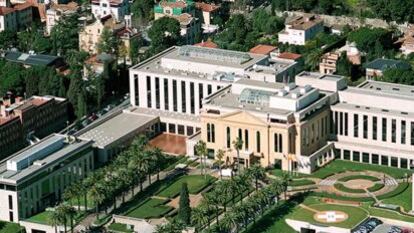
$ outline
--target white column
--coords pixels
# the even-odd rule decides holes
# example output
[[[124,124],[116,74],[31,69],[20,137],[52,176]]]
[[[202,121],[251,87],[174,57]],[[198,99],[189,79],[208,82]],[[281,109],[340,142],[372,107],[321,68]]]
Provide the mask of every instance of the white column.
[[[135,79],[134,74],[134,73],[131,72],[129,78],[130,95],[130,102],[132,106],[136,106],[136,100],[135,102],[136,97],[135,82],[136,77]]]
[[[392,126],[392,119],[388,118],[386,118],[387,122],[387,142],[391,143],[392,135],[392,130],[391,132]]]
[[[350,137],[354,137],[354,114],[350,112],[349,114],[348,121],[349,121],[348,124],[349,127],[348,134]]]
[[[186,112],[187,114],[191,114],[191,96],[190,83],[191,82],[187,81],[185,83],[186,92],[185,95],[186,93],[185,99],[186,97]]]
[[[204,98],[208,96],[208,85],[209,84],[205,83],[203,85],[203,92]]]
[[[177,103],[178,109],[177,107],[178,112],[183,112],[182,105],[182,95],[181,80],[177,80]]]
[[[164,86],[164,80],[163,78],[159,78],[159,82],[160,94],[160,108],[161,110],[165,110],[165,96],[164,89],[165,91]]]
[[[382,117],[378,117],[377,120],[377,139],[378,141],[382,141],[382,135],[383,131],[382,126]]]
[[[155,78],[154,76],[151,76],[151,105],[152,103],[151,108],[156,109],[156,93]]]
[[[363,138],[363,114],[358,114],[358,129],[359,133],[358,134],[358,138]]]
[[[172,79],[167,79],[168,81],[168,91],[169,111],[173,112],[174,110],[174,102],[173,87],[173,83]]]
[[[195,108],[195,115],[199,115],[200,107],[200,98],[199,87],[199,83],[194,83],[194,88],[195,96],[194,94]]]
[[[146,81],[147,79],[145,75],[141,76],[139,76],[138,81],[139,85],[138,85],[140,90],[139,91],[139,102],[140,107],[148,108],[147,90],[147,86]]]

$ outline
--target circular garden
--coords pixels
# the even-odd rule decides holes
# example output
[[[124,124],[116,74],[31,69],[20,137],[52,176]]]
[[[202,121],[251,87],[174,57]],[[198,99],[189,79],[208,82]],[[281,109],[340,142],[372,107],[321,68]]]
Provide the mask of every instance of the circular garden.
[[[372,192],[376,192],[384,188],[385,185],[381,179],[375,176],[368,175],[354,174],[356,175],[349,174],[351,175],[341,177],[336,181],[334,185],[335,189],[336,189],[342,192],[351,193],[365,193],[368,191],[372,193]]]

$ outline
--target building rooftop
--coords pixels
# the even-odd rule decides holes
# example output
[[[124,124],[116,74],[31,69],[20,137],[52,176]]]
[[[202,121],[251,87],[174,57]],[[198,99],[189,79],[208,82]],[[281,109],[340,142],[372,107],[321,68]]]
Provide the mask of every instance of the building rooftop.
[[[202,11],[207,12],[212,12],[217,11],[220,7],[219,5],[215,5],[213,2],[212,4],[201,2],[196,2],[195,5],[196,3],[196,8]]]
[[[414,86],[398,84],[368,80],[359,85],[358,87],[362,89],[371,90],[380,93],[399,96],[403,96],[408,97],[414,100]]]
[[[291,26],[292,29],[301,30],[306,30],[313,27],[318,24],[322,23],[322,19],[319,17],[315,15],[311,14],[304,14],[304,15],[293,17],[293,18],[288,20],[288,21],[286,24]]]
[[[52,64],[59,59],[61,59],[61,57],[49,55],[39,54],[31,54],[23,53],[15,51],[7,51],[5,55],[5,59],[9,61],[14,62],[21,63],[27,65],[33,65],[48,66]]]
[[[16,184],[23,181],[26,178],[32,178],[37,173],[59,163],[68,158],[68,156],[82,149],[92,145],[92,141],[75,139],[76,138],[69,138],[63,135],[53,134],[43,139],[39,142],[24,149],[14,154],[1,162],[0,167],[0,182],[8,184]]]
[[[400,60],[386,59],[378,58],[371,62],[367,63],[364,67],[367,69],[371,69],[384,71],[388,69],[398,68],[399,69],[410,69],[411,67],[409,63]]]
[[[104,148],[109,145],[113,143],[126,136],[138,131],[142,128],[147,127],[148,123],[151,123],[159,117],[155,116],[132,113],[122,112],[118,114],[102,121],[98,121],[89,127],[83,130],[79,136],[79,137],[94,141],[94,146],[100,148]]]
[[[282,59],[295,60],[295,61],[301,58],[302,56],[303,55],[288,52],[284,52],[280,54],[279,54],[278,58]]]
[[[163,7],[178,8],[184,8],[188,5],[187,4],[185,0],[176,0],[170,1],[172,0],[166,1],[167,0],[163,0],[158,4]]]
[[[8,7],[0,7],[0,15],[3,16],[4,16],[11,13],[15,11],[15,9]]]
[[[252,53],[265,55],[269,55],[272,52],[278,49],[277,48],[277,47],[269,45],[260,44],[256,46],[252,48],[251,48],[249,52]]]
[[[212,41],[210,40],[206,40],[208,41],[198,43],[196,44],[193,45],[195,46],[209,48],[218,48],[218,45]]]

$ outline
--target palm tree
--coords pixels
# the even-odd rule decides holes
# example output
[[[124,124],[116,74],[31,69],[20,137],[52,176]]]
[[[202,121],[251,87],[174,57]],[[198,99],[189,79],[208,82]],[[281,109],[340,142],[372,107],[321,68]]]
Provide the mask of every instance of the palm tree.
[[[96,206],[96,213],[97,221],[99,218],[99,207],[103,202],[105,200],[104,189],[101,187],[100,186],[99,182],[98,184],[93,185],[89,191],[90,196],[93,200]]]
[[[64,210],[65,216],[68,216],[70,220],[70,223],[71,233],[75,232],[74,231],[74,218],[77,212],[76,211],[74,207],[66,205],[63,206]]]
[[[223,159],[225,154],[224,150],[220,149],[217,151],[216,158],[218,159],[219,165],[219,169],[220,177],[222,180],[222,159]]]
[[[219,194],[214,191],[209,193],[204,193],[203,198],[204,203],[210,208],[214,208],[216,215],[216,221],[218,225],[219,223],[219,207],[220,203]]]
[[[237,213],[236,213],[233,211],[229,212],[227,212],[223,218],[221,222],[221,226],[225,229],[222,229],[226,232],[234,232],[232,231],[235,227],[236,229],[235,233],[236,232],[239,232],[238,227],[238,218]]]
[[[146,174],[146,171],[149,165],[149,161],[147,156],[145,155],[143,151],[139,150],[137,151],[132,148],[129,151],[131,159],[128,165],[129,167],[130,168],[134,170],[138,173],[141,173]],[[141,176],[137,176],[138,182],[140,186],[140,191],[142,192],[143,187],[143,183],[141,180]]]
[[[55,233],[59,232],[58,231],[57,228],[61,223],[61,218],[59,214],[59,211],[58,213],[55,209],[55,211],[52,211],[50,215],[49,214],[48,223],[51,224],[55,229]]]
[[[285,174],[282,177],[281,185],[282,191],[284,194],[284,198],[286,201],[287,196],[286,198],[286,194],[290,178],[289,175]]]
[[[321,49],[314,49],[307,55],[305,59],[305,63],[309,65],[311,70],[317,69],[316,68],[320,62],[321,57],[323,54],[323,50]]]
[[[64,190],[63,196],[64,200],[68,201],[71,206],[73,203],[73,199],[78,196],[78,190],[75,190],[75,188],[74,183],[68,187]]]
[[[200,141],[199,140],[195,146],[195,150],[198,156],[199,154],[200,158],[200,169],[201,174],[205,173],[202,171],[204,170],[203,157],[207,155],[207,147],[205,142],[201,140]]]
[[[65,206],[64,205],[60,205],[54,210],[56,211],[61,223],[63,224],[64,228],[64,232],[67,232],[67,219],[68,215],[67,214],[67,210]]]
[[[193,209],[192,212],[191,220],[193,225],[196,227],[196,232],[200,232],[203,227],[209,223],[209,219],[207,211],[203,206],[199,206],[199,207]]]
[[[240,150],[242,149],[243,143],[242,139],[238,137],[231,143],[233,144],[233,148],[236,150],[237,154],[237,172],[240,173]]]
[[[265,169],[263,168],[259,165],[256,164],[249,168],[247,172],[248,176],[255,180],[255,184],[256,192],[258,189],[258,181],[261,179],[265,178],[266,174],[265,173]]]
[[[155,169],[157,172],[157,181],[159,181],[160,177],[160,173],[162,169],[162,167],[161,165],[165,163],[166,159],[164,153],[159,148],[155,148],[152,150],[152,154],[154,158],[155,162]]]
[[[216,184],[216,186],[215,191],[216,189],[221,203],[224,209],[224,212],[226,212],[227,203],[233,196],[234,198],[234,192],[233,188],[230,183],[233,182],[230,180],[222,180]]]

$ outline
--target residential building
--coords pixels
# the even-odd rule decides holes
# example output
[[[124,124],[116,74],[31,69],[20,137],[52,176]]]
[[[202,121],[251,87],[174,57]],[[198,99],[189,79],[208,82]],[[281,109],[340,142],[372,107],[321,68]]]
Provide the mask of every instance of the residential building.
[[[364,66],[366,70],[366,79],[369,80],[376,80],[376,79],[381,77],[386,70],[391,69],[398,69],[407,70],[411,69],[411,65],[405,61],[389,59],[378,58],[373,61],[366,64]]]
[[[400,51],[405,55],[408,55],[414,52],[414,27],[412,24],[404,33],[403,37],[400,38],[397,42],[397,43],[401,43]]]
[[[17,29],[17,22],[16,13],[14,9],[10,7],[2,6],[0,6],[0,32],[3,31],[7,30],[12,31],[16,31]]]
[[[0,2],[0,32],[6,30],[15,31],[22,30],[32,23],[33,19],[32,10],[33,4],[29,2],[21,3],[12,5],[9,0],[5,0]]]
[[[279,38],[279,42],[297,45],[305,45],[306,42],[314,38],[318,33],[323,32],[324,28],[323,27],[323,22],[321,18],[312,14],[306,14],[294,17],[293,19],[289,19],[285,25],[285,29],[278,33]]]
[[[199,43],[193,45],[195,46],[209,48],[218,48],[218,45],[212,41],[211,40],[211,39],[206,40],[208,41],[203,41]]]
[[[327,52],[329,53],[325,53],[321,58],[321,62],[319,64],[319,72],[325,74],[333,74],[337,71],[336,70],[337,63],[340,57],[340,54],[336,52]]]
[[[259,164],[264,167],[273,166],[279,169],[309,173],[316,167],[315,161],[320,161],[320,165],[328,162],[329,158],[334,158],[332,144],[328,143],[329,135],[329,112],[330,94],[321,93],[318,89],[308,85],[298,86],[294,83],[285,84],[281,83],[271,83],[245,79],[241,79],[205,98],[203,102],[203,108],[201,112],[201,140],[205,141],[207,145],[209,158],[214,159],[217,152],[220,148],[226,152],[224,160],[228,165],[236,163],[239,155],[239,161],[245,168],[255,164]],[[241,139],[243,143],[242,149],[238,152],[233,149],[232,142],[237,138]],[[337,82],[344,82],[344,79]]]
[[[361,65],[361,53],[357,47],[355,42],[351,42],[350,44],[347,40],[346,45],[345,45],[337,50],[337,52],[341,53],[345,52],[347,56],[349,62],[353,64],[354,65]]]
[[[120,22],[123,21],[125,16],[129,14],[129,1],[127,0],[92,0],[91,3],[91,9],[92,13],[95,17],[98,20],[109,15],[113,17],[115,20]]]
[[[202,27],[204,33],[212,33],[218,30],[219,25],[214,24],[213,20],[220,12],[220,6],[213,3],[197,2],[195,4],[196,10],[196,14],[195,16],[200,19]]]
[[[272,56],[277,56],[279,53],[279,51],[277,47],[269,45],[260,44],[250,49],[249,52],[252,53],[265,55]]]
[[[33,4],[29,2],[26,2],[21,4],[16,4],[12,7],[15,9],[16,13],[16,18],[17,26],[18,30],[22,30],[32,25],[33,21]]]
[[[85,60],[83,68],[83,73],[84,78],[88,79],[91,75],[99,75],[103,73],[105,68],[105,65],[111,66],[112,65],[116,62],[116,60],[114,56],[109,54],[103,53],[104,54],[94,55],[90,56],[89,58]]]
[[[79,34],[79,45],[80,49],[87,52],[91,54],[98,54],[98,45],[101,37],[102,31],[106,28],[112,32],[121,42],[122,49],[125,53],[127,61],[130,61],[130,45],[132,40],[138,39],[139,35],[138,31],[130,26],[130,18],[129,16],[125,16],[125,21],[121,23],[117,21],[111,16],[107,16],[100,19],[90,24],[85,26]]]
[[[16,51],[6,51],[4,55],[5,59],[10,62],[19,63],[26,67],[37,66],[44,66],[53,67],[57,69],[62,70],[66,68],[66,65],[62,57],[50,55],[42,54],[29,53],[24,53]]]
[[[44,96],[42,97],[34,96],[26,100],[18,98],[3,99],[0,105],[0,159],[16,151],[29,143],[31,136],[35,136],[41,138],[46,136],[61,129],[66,125],[68,117],[67,108],[68,103],[66,99],[50,96]]]
[[[39,142],[20,151],[1,162],[0,171],[0,220],[14,222],[18,223],[20,221],[42,211],[47,207],[52,206],[60,201],[65,190],[70,184],[87,176],[88,173],[94,169],[94,165],[92,141],[79,139],[56,134],[52,134]]]
[[[201,33],[201,24],[199,19],[195,17],[195,4],[193,1],[181,0],[170,0],[168,1],[164,0],[159,2],[154,8],[154,16],[155,20],[165,16],[174,18],[179,21],[181,30],[180,32],[183,39],[184,44],[194,44],[197,34]]]
[[[52,29],[57,23],[61,17],[70,15],[78,11],[79,7],[77,3],[75,2],[69,2],[71,3],[63,4],[51,4],[49,9],[46,10],[46,30],[47,34],[50,34]]]

